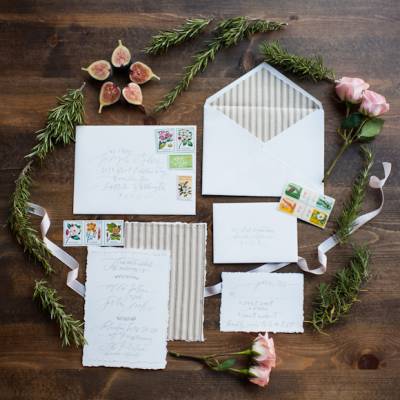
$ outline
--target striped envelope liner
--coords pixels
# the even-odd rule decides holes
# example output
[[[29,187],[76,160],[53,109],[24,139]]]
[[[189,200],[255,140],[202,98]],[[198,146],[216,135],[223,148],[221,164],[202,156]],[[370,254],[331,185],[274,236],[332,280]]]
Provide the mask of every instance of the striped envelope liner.
[[[132,248],[170,250],[172,259],[171,264],[170,293],[168,340],[204,341],[203,327],[204,313],[204,292],[206,269],[206,255],[207,223],[175,223],[153,222],[149,223],[143,222],[125,222],[125,247]]]

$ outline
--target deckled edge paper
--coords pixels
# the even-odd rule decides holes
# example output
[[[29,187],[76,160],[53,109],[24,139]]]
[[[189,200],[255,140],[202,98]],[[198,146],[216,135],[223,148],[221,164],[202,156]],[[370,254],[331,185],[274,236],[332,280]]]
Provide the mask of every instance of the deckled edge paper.
[[[203,325],[204,319],[204,290],[206,274],[207,223],[153,222],[125,222],[125,230],[125,247],[130,248],[171,250],[171,258],[170,302],[168,340],[204,341]]]
[[[236,272],[230,273],[224,272],[222,276],[222,288],[220,322],[220,331],[225,332],[258,332],[262,331],[288,333],[303,333],[304,311],[303,305],[304,301],[304,276],[300,273],[244,273]],[[258,291],[266,295],[255,297]],[[277,304],[280,299],[282,304]],[[284,288],[285,284],[290,286]]]
[[[163,369],[166,365],[169,290],[170,264],[171,260],[169,251],[90,247],[88,249],[85,307],[85,338],[88,342],[84,345],[82,362],[83,366],[96,366],[121,367],[147,369]]]

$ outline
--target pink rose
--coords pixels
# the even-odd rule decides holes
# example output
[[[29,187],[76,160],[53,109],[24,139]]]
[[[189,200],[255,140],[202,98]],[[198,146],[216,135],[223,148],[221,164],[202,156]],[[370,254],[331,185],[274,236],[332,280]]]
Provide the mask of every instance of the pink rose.
[[[252,349],[253,355],[254,353],[253,359],[258,363],[256,364],[262,365],[266,367],[276,367],[276,355],[274,346],[274,342],[272,338],[268,338],[268,333],[265,333],[265,335],[259,334],[253,342]]]
[[[352,103],[357,103],[361,102],[362,98],[363,92],[368,89],[370,85],[360,78],[342,77],[340,80],[336,81],[336,86],[335,88],[337,96],[343,101],[346,101]]]
[[[268,384],[271,370],[270,366],[269,368],[264,366],[252,366],[249,368],[250,382],[251,382],[259,386],[264,387]]]
[[[361,103],[360,108],[360,112],[368,116],[372,117],[376,117],[381,115],[387,112],[390,108],[389,103],[387,103],[385,97],[375,92],[370,90],[366,90],[363,94]]]

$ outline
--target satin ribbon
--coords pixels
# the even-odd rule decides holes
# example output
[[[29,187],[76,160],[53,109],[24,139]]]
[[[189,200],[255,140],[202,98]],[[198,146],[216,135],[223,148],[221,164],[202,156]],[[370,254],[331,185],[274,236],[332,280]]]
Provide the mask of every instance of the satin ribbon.
[[[67,275],[67,286],[83,297],[85,296],[85,287],[82,283],[77,280],[78,276],[79,269],[79,265],[78,261],[63,250],[54,243],[47,238],[47,234],[51,224],[51,222],[47,212],[44,208],[34,203],[28,202],[28,212],[34,215],[36,215],[42,218],[40,225],[40,230],[42,237],[43,242],[51,254],[58,259],[67,266],[70,270]]]
[[[375,176],[371,176],[369,182],[369,186],[374,189],[379,189],[381,196],[381,202],[379,207],[372,211],[359,216],[354,222],[353,228],[350,232],[351,235],[362,226],[377,216],[382,210],[384,203],[384,195],[383,188],[391,172],[391,163],[387,162],[383,162],[382,164],[384,171],[384,178],[380,179]],[[318,247],[318,258],[319,264],[316,268],[310,269],[305,258],[299,256],[297,263],[298,267],[305,272],[317,275],[321,275],[326,272],[328,259],[326,253],[338,244],[339,241],[335,234],[323,241]],[[276,271],[290,264],[291,263],[268,263],[247,272],[266,272],[268,273]],[[205,287],[204,292],[204,297],[209,297],[221,293],[222,289],[222,281],[212,286]]]

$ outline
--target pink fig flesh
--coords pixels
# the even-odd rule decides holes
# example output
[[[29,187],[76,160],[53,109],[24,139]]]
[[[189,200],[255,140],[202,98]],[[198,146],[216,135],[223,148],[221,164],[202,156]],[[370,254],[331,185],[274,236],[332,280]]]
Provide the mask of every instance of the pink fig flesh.
[[[82,68],[82,70],[87,71],[91,77],[97,80],[102,81],[106,80],[111,74],[112,69],[111,65],[108,61],[104,60],[98,60],[89,65],[87,68]]]
[[[161,80],[158,76],[154,74],[151,68],[145,64],[141,62],[136,62],[132,64],[130,68],[130,72],[129,76],[131,81],[140,85],[145,83],[154,78],[154,79]]]
[[[130,64],[131,58],[131,54],[129,50],[126,46],[123,45],[121,40],[118,40],[118,45],[114,50],[111,57],[111,62],[115,68],[125,67]]]
[[[133,82],[131,82],[122,90],[122,94],[126,101],[131,104],[136,105],[142,105],[143,99],[142,93],[141,89],[139,85]]]
[[[99,102],[100,104],[98,112],[101,113],[104,106],[109,106],[115,103],[119,100],[121,95],[121,91],[119,87],[114,83],[110,81],[108,81],[103,84],[100,91],[99,98]]]

